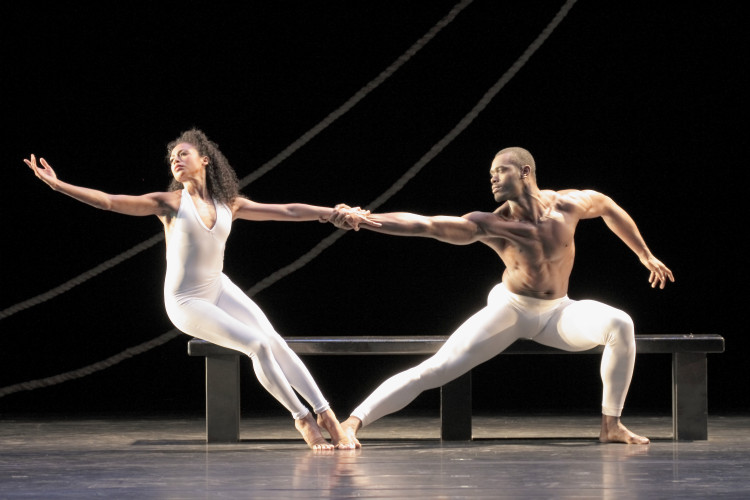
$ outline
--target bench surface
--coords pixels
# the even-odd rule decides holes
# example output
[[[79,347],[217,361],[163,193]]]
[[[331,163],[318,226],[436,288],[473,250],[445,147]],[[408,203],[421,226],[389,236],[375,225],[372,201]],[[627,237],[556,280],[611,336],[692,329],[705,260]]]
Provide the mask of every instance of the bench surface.
[[[390,336],[298,336],[284,337],[287,343],[297,354],[314,355],[404,355],[435,354],[447,339],[448,335],[394,335]],[[636,338],[636,352],[641,353],[669,353],[684,352],[719,353],[724,351],[724,338],[717,334],[638,334]],[[603,346],[583,351],[564,351],[537,343],[531,340],[519,339],[500,354],[594,354],[603,352]],[[198,339],[191,339],[188,345],[188,352],[191,356],[224,355],[239,354],[235,351]]]

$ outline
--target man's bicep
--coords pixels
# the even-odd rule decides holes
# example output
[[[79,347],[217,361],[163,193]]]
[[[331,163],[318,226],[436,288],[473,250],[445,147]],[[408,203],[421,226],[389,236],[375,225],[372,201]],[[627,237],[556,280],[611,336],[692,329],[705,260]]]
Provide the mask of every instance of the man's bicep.
[[[581,213],[580,218],[587,219],[605,216],[611,212],[615,206],[614,203],[610,197],[594,190],[585,190],[577,192],[577,204]]]
[[[434,233],[437,238],[443,241],[455,244],[468,244],[477,241],[479,230],[478,224],[466,216],[462,217],[450,216],[436,216],[430,218]]]

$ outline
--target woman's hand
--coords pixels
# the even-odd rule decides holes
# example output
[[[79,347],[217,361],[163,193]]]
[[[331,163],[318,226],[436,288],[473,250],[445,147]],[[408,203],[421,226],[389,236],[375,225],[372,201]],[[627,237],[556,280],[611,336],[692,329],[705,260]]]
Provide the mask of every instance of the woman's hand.
[[[330,222],[338,228],[348,230],[352,229],[356,231],[360,230],[360,224],[364,224],[376,227],[380,227],[380,224],[370,219],[370,211],[361,209],[360,207],[350,207],[345,204],[338,204],[334,209],[332,213],[326,218],[321,218],[320,222]]]
[[[56,174],[50,165],[44,158],[40,158],[41,167],[37,165],[36,155],[32,154],[29,159],[22,160],[28,165],[35,175],[54,190],[57,190],[58,180]]]

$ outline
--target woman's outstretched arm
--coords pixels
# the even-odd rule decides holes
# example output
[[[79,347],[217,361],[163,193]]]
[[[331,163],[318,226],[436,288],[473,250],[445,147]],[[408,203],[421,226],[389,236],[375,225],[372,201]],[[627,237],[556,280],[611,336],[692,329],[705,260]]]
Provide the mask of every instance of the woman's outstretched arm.
[[[291,221],[295,222],[312,221],[328,222],[338,207],[324,207],[300,203],[278,204],[268,204],[255,202],[247,199],[238,197],[235,201],[233,209],[235,219],[241,219],[259,221]],[[348,213],[353,223],[341,228],[358,230],[360,224],[375,226],[380,225],[369,219],[369,211],[359,209],[359,207],[351,208],[347,207]]]
[[[172,203],[175,198],[174,194],[165,192],[158,192],[135,196],[127,195],[116,195],[93,189],[75,185],[60,180],[51,166],[44,158],[40,158],[38,165],[36,157],[32,154],[29,159],[24,159],[24,161],[39,179],[56,191],[57,191],[96,208],[112,211],[123,214],[137,216],[155,215],[160,216],[166,215],[176,210]]]

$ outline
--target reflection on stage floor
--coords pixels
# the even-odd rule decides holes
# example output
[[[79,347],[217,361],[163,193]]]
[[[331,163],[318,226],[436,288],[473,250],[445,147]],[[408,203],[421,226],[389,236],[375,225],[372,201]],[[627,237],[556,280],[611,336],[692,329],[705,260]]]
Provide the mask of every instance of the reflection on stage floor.
[[[233,444],[205,444],[204,421],[200,416],[160,417],[58,417],[0,416],[0,498],[81,499],[97,497],[150,499],[333,498],[642,498],[746,498],[750,493],[750,415],[710,416],[708,441],[672,442],[670,416],[636,416],[622,419],[632,430],[653,438],[650,445],[598,444],[598,415],[554,415],[474,416],[474,441],[440,442],[437,417],[401,413],[385,418],[360,432],[362,450],[316,453],[306,448],[294,429],[292,421],[282,416],[246,418],[242,419],[241,442]]]

